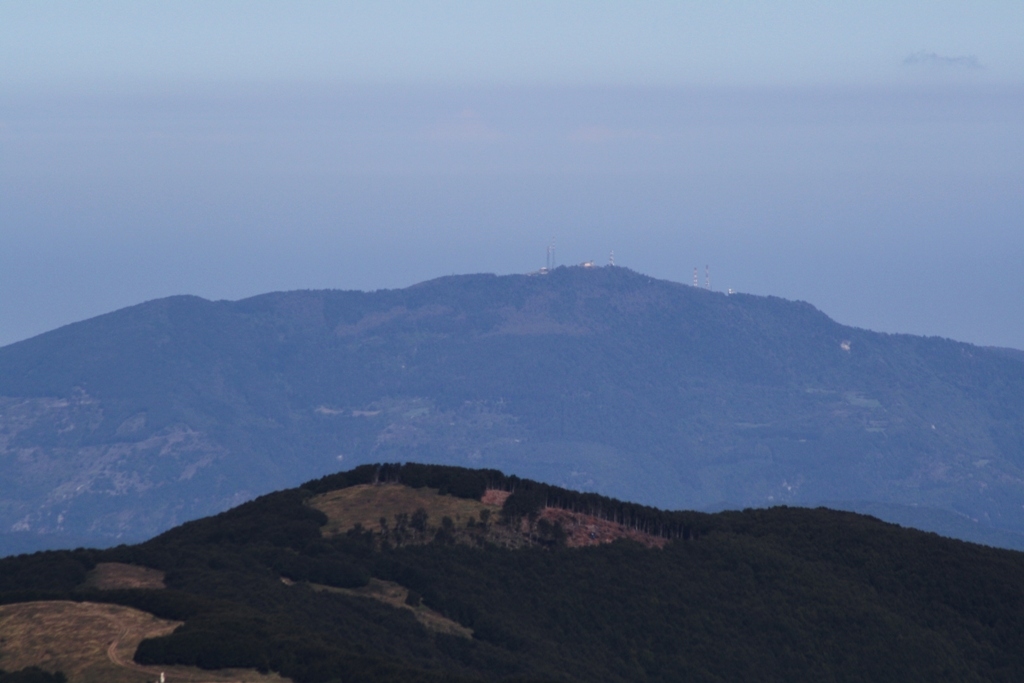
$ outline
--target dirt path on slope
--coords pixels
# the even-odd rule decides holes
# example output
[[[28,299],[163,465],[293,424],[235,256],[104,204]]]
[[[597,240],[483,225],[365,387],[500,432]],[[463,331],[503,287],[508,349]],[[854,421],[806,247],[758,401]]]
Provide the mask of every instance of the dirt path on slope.
[[[289,680],[273,674],[263,675],[251,670],[225,670],[207,671],[192,667],[141,666],[133,661],[135,651],[142,639],[169,634],[182,623],[159,619],[148,613],[117,605],[63,601],[45,601],[0,606],[0,666],[8,671],[35,665],[47,671],[63,671],[71,683],[148,683],[158,681],[163,671],[167,683],[285,683]]]

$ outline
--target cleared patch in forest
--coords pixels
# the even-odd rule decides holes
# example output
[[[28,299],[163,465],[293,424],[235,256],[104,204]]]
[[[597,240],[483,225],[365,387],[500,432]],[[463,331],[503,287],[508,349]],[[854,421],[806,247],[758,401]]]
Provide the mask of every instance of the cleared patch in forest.
[[[359,524],[365,529],[378,533],[385,531],[381,525],[381,518],[386,519],[387,531],[394,532],[396,524],[395,515],[405,514],[410,517],[420,508],[428,514],[423,532],[410,528],[410,540],[416,540],[419,535],[429,541],[440,527],[443,517],[449,517],[456,527],[465,527],[471,518],[476,521],[481,520],[481,514],[485,509],[492,519],[496,519],[501,509],[500,505],[486,504],[480,501],[439,494],[437,489],[425,488],[413,488],[400,484],[387,483],[353,486],[319,495],[310,499],[309,504],[327,515],[329,521],[322,530],[325,535],[334,535],[344,533]]]
[[[82,587],[103,590],[136,589],[165,589],[164,572],[146,567],[121,563],[98,563],[94,569],[89,572]]]
[[[519,548],[538,544],[577,547],[597,545],[623,539],[631,540],[649,547],[662,547],[668,540],[621,524],[583,513],[551,507],[543,508],[534,519],[524,518],[513,524],[500,523],[501,506],[509,496],[508,491],[488,490],[480,501],[439,494],[437,489],[413,488],[398,483],[357,485],[315,496],[309,504],[327,515],[329,520],[322,530],[325,536],[343,534],[358,525],[377,535],[382,544],[393,546],[429,542],[435,539],[442,530],[445,516],[453,521],[446,538],[453,542],[479,546],[488,543],[508,548]],[[415,516],[418,509],[426,512],[426,519],[417,524]],[[481,524],[485,516],[489,523]]]
[[[667,538],[652,535],[621,524],[593,516],[561,509],[548,507],[544,509],[539,516],[538,524],[542,521],[550,525],[558,525],[564,534],[564,544],[568,547],[581,547],[598,545],[624,539],[636,542],[651,548],[661,548],[668,542]]]
[[[309,584],[314,590],[339,593],[354,596],[374,599],[396,608],[409,610],[424,627],[432,631],[472,639],[473,631],[450,619],[420,603],[413,605],[408,603],[409,589],[394,582],[373,578],[367,585],[356,589],[338,588],[316,584]]]
[[[168,683],[282,683],[289,680],[274,674],[265,675],[251,670],[228,670],[208,671],[191,667],[172,666],[160,667],[137,665],[132,658],[142,639],[168,635],[182,623],[160,619],[143,611],[119,605],[64,601],[40,601],[0,606],[0,667],[11,672],[33,665],[47,671],[63,671],[71,683],[145,683],[158,680],[162,671]]]

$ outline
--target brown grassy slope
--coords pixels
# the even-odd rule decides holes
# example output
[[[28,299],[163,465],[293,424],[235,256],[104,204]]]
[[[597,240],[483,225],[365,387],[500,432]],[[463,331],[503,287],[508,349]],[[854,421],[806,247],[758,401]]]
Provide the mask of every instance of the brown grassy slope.
[[[308,504],[327,514],[328,522],[322,529],[325,536],[342,534],[359,524],[365,529],[385,537],[380,521],[382,517],[387,521],[390,543],[419,543],[432,541],[445,516],[451,518],[454,524],[453,538],[456,542],[474,544],[486,542],[505,547],[516,548],[533,544],[537,537],[526,518],[515,528],[497,524],[503,504],[509,495],[507,491],[487,490],[480,501],[438,494],[437,489],[423,488],[416,489],[400,484],[387,483],[352,486],[313,497]],[[549,507],[543,510],[537,518],[552,525],[559,524],[565,533],[564,544],[570,548],[597,545],[623,539],[633,540],[649,547],[661,547],[668,540],[638,531],[617,523],[580,513]],[[420,507],[428,513],[426,532],[397,540],[394,533],[396,515],[403,513],[410,516]],[[483,510],[489,511],[491,522],[486,528],[479,525],[467,527],[469,520],[480,521]]]
[[[287,680],[275,675],[262,675],[254,671],[236,670],[206,671],[190,667],[142,667],[133,662],[134,653],[142,639],[168,634],[182,623],[159,619],[142,611],[117,605],[60,601],[43,601],[0,606],[0,667],[9,671],[35,665],[47,671],[63,671],[71,683],[142,683],[158,680],[161,672],[165,672],[167,683],[281,683]]]
[[[100,590],[135,589],[158,589],[165,588],[164,577],[164,572],[146,567],[120,563],[99,563],[87,576],[82,587]]]
[[[324,528],[325,535],[333,535],[346,532],[358,523],[366,529],[376,532],[381,532],[380,518],[385,516],[390,527],[394,526],[396,514],[403,513],[411,515],[420,507],[428,513],[427,531],[435,531],[440,528],[442,517],[451,517],[456,527],[465,527],[470,518],[479,520],[481,511],[490,510],[493,519],[497,518],[501,505],[489,505],[479,501],[438,494],[438,489],[421,488],[417,489],[399,484],[369,484],[349,487],[312,497],[309,504],[327,515],[329,521]]]
[[[539,518],[553,524],[558,523],[566,534],[564,543],[568,547],[581,547],[599,545],[621,539],[628,539],[642,544],[649,548],[656,547],[661,548],[667,543],[668,539],[631,529],[623,525],[596,517],[557,508],[548,507],[543,510]]]
[[[471,639],[473,634],[472,630],[446,617],[422,604],[414,606],[405,603],[409,593],[408,589],[394,582],[372,578],[366,586],[356,589],[337,588],[315,584],[311,584],[314,590],[340,593],[358,597],[364,597],[374,599],[399,609],[405,609],[411,611],[414,617],[427,629],[439,633]]]

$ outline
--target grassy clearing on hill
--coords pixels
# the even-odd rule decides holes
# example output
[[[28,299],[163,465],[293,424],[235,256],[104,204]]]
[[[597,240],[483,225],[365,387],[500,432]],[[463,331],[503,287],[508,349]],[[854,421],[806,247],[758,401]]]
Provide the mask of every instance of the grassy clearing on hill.
[[[159,589],[165,587],[165,576],[164,572],[136,565],[113,562],[98,563],[88,574],[82,588],[101,590],[132,589]]]
[[[430,631],[472,639],[474,631],[446,617],[415,599],[416,605],[409,604],[408,599],[410,593],[409,589],[395,582],[372,578],[366,586],[354,589],[338,588],[316,584],[309,584],[314,590],[339,593],[349,595],[374,599],[396,608],[409,610],[417,620]]]
[[[36,613],[3,622],[22,646],[36,642],[36,658],[55,658],[52,644],[85,631],[92,640],[85,654],[125,666],[117,678],[104,672],[69,682],[143,683],[129,674],[164,669],[175,680],[205,683],[260,680],[231,670],[274,671],[299,683],[538,683],[599,681],[613,683],[866,681],[890,683],[957,681],[1018,683],[1023,680],[1024,555],[944,539],[851,513],[783,507],[711,514],[663,511],[485,471],[407,464],[364,466],[256,499],[217,516],[191,522],[138,546],[47,553],[0,559],[0,605],[64,599],[68,609],[111,609],[71,601],[107,601],[185,623],[170,634],[142,640],[132,655],[146,670],[125,662],[132,649],[125,627],[51,618],[46,638],[28,638],[40,620]],[[360,506],[343,504],[347,487],[354,501],[380,515],[409,516],[405,537],[365,528],[341,532],[340,519]],[[489,488],[509,491],[497,521],[455,528],[460,499],[478,510]],[[117,585],[151,580],[162,571],[166,588],[96,590],[82,586],[106,574]],[[308,501],[334,499],[337,533],[322,533],[331,519]],[[522,539],[517,547],[490,542],[500,532]],[[625,531],[651,535],[647,546],[617,535]],[[472,634],[440,631],[441,617]],[[15,668],[39,662],[25,658],[9,662]],[[220,669],[219,675],[176,666]],[[414,524],[406,509],[421,509]],[[574,547],[579,531],[587,547]]]
[[[280,683],[286,680],[276,675],[263,675],[254,671],[234,670],[205,671],[197,668],[176,666],[141,666],[132,661],[135,651],[142,640],[171,634],[182,623],[160,619],[148,613],[120,605],[64,601],[41,601],[0,606],[0,667],[10,671],[35,666],[49,672],[62,671],[70,683],[147,683],[158,679],[163,671],[168,683]]]
[[[405,513],[411,516],[418,509],[424,509],[428,516],[426,521],[427,541],[433,538],[433,532],[440,528],[443,517],[452,519],[456,527],[465,527],[471,518],[479,522],[482,510],[488,510],[495,520],[502,506],[486,504],[480,501],[439,494],[437,489],[425,488],[412,488],[399,484],[371,484],[353,486],[319,495],[310,499],[309,505],[326,514],[329,521],[323,528],[326,536],[344,533],[359,523],[364,529],[381,532],[380,518],[384,516],[390,528],[394,527],[396,514]]]
[[[471,545],[491,544],[507,548],[519,548],[541,543],[559,543],[573,547],[597,545],[620,539],[629,539],[651,547],[662,547],[667,539],[594,516],[551,507],[538,509],[532,526],[527,516],[511,524],[500,524],[502,506],[511,493],[502,490],[487,489],[480,500],[441,494],[437,488],[422,487],[416,488],[396,483],[361,484],[327,492],[311,498],[308,504],[328,516],[321,533],[328,537],[344,534],[358,525],[377,535],[382,544],[393,546],[416,544],[432,541],[441,533],[453,542]],[[421,529],[415,527],[414,516],[418,509],[428,514]],[[445,519],[451,519],[451,526],[444,531]],[[489,524],[480,523],[486,518]]]

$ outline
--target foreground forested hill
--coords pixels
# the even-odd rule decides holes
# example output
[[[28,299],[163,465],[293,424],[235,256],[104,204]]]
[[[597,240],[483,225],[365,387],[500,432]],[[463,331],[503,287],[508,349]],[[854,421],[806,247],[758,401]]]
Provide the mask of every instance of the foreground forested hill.
[[[987,543],[1024,548],[1024,363],[1016,355],[941,339],[882,334],[841,326],[808,304],[767,297],[718,293],[647,277],[623,268],[560,268],[545,276],[452,276],[400,290],[368,292],[315,291],[275,293],[235,302],[178,297],[154,301],[79,323],[0,349],[0,531],[110,542],[144,538],[186,520],[223,510],[263,493],[360,463],[401,460],[496,468],[575,489],[590,490],[664,507],[697,509],[788,504],[844,506]]]
[[[142,640],[134,655],[139,678],[169,667],[241,668],[257,678],[279,674],[300,683],[336,681],[1020,681],[1024,676],[1024,554],[954,541],[848,512],[784,507],[715,514],[670,512],[553,487],[487,470],[393,465],[361,467],[257,499],[225,513],[178,527],[146,543],[104,550],[60,551],[0,559],[0,629],[7,611],[27,605],[108,604],[134,608],[171,622],[159,635]],[[0,655],[11,657],[18,644],[0,633]]]

